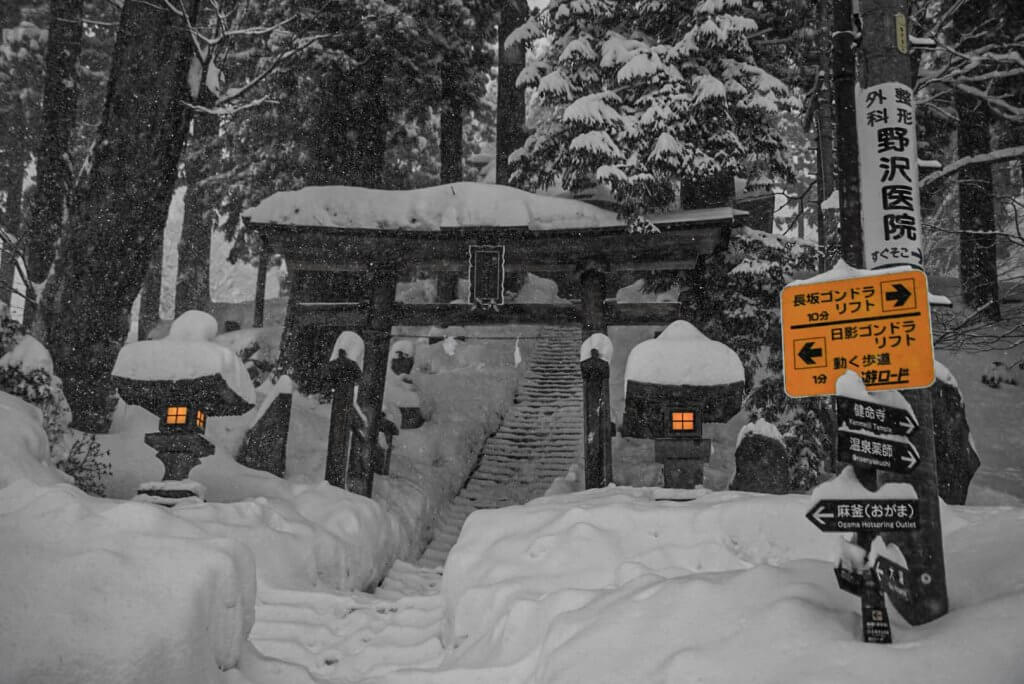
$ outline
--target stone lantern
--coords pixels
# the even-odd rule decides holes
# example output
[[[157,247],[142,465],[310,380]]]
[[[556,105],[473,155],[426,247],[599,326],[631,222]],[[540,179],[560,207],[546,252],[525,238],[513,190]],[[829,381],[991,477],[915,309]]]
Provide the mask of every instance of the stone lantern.
[[[212,342],[216,329],[216,320],[203,312],[191,311],[184,314],[174,322],[166,339],[128,344],[121,350],[113,371],[113,379],[121,397],[126,403],[140,406],[159,417],[159,431],[145,435],[145,443],[157,451],[156,456],[166,467],[162,482],[142,484],[138,493],[166,504],[191,497],[201,498],[201,488],[188,480],[189,472],[204,458],[214,452],[214,446],[205,436],[208,417],[243,414],[254,407],[255,393],[243,364],[231,351]]]
[[[625,407],[621,432],[623,436],[655,440],[655,460],[662,463],[666,487],[692,488],[703,483],[703,465],[710,459],[711,443],[704,435],[704,424],[726,422],[740,410],[745,385],[743,366],[737,354],[725,345],[711,340],[686,321],[675,321],[658,338],[641,343],[632,350],[627,361]]]

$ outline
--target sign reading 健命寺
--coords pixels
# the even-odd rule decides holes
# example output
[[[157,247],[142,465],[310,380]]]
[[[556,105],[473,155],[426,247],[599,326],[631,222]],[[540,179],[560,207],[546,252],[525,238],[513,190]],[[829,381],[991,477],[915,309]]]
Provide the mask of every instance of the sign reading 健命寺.
[[[848,370],[856,372],[868,390],[907,389],[931,386],[934,380],[934,364],[927,282],[923,272],[910,269],[865,277],[791,285],[784,288],[781,294],[785,391],[793,397],[835,394],[836,379]]]

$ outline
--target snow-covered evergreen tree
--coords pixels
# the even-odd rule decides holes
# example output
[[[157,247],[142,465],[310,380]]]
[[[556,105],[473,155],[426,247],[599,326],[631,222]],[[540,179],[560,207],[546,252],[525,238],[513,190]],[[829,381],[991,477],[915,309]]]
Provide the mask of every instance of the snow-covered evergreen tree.
[[[728,250],[709,259],[690,275],[689,293],[685,299],[686,316],[711,337],[728,345],[739,354],[746,370],[748,391],[744,399],[744,408],[754,421],[762,419],[778,427],[788,451],[791,490],[802,491],[816,484],[831,452],[830,433],[827,400],[821,398],[791,399],[783,390],[780,307],[779,298],[781,290],[797,271],[812,269],[816,253],[813,244],[747,229],[734,230]]]
[[[530,188],[543,187],[558,179],[567,190],[578,190],[599,181],[608,184],[628,214],[669,205],[675,197],[678,182],[694,184],[732,173],[758,179],[787,175],[787,163],[775,122],[779,111],[792,105],[786,86],[756,63],[748,38],[758,28],[743,0],[684,0],[669,3],[662,0],[555,0],[511,35],[510,42],[536,42],[537,53],[520,75],[519,83],[534,87],[536,103],[546,111],[513,161],[513,182]]]

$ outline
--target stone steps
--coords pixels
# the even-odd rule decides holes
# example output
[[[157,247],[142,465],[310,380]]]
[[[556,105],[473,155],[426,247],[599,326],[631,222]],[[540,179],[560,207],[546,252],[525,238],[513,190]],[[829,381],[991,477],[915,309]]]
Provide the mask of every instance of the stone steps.
[[[482,449],[479,463],[461,491],[438,517],[434,538],[419,560],[420,565],[430,567],[443,565],[449,551],[456,541],[466,519],[473,511],[523,503],[544,494],[553,479],[563,475],[582,458],[583,421],[582,410],[582,381],[579,374],[578,351],[580,340],[579,329],[574,327],[551,327],[543,330],[527,370],[516,393],[515,401],[499,430],[487,440]]]

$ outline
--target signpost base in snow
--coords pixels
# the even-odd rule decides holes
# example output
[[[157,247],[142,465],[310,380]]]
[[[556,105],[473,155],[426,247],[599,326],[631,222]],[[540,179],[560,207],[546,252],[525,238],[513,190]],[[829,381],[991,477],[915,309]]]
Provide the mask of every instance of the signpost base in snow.
[[[892,643],[892,633],[884,598],[872,569],[865,569],[862,574],[861,598],[862,608],[862,638],[865,643],[873,643],[888,644]]]

